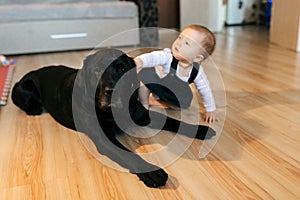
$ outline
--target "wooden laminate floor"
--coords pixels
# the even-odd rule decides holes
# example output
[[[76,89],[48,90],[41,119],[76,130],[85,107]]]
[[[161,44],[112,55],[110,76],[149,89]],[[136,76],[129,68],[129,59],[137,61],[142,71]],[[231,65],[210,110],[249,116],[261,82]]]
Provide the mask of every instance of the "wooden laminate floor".
[[[0,200],[35,199],[71,200],[82,199],[90,200],[123,199],[133,200],[152,199],[184,199],[188,200],[237,199],[276,199],[287,200],[300,199],[300,54],[268,43],[268,31],[265,27],[248,26],[226,28],[224,32],[216,34],[217,46],[212,61],[217,66],[214,70],[206,68],[216,99],[220,121],[212,126],[218,130],[218,135],[211,142],[193,141],[185,152],[180,156],[175,156],[169,164],[165,164],[164,169],[169,173],[169,179],[165,187],[156,189],[148,188],[134,175],[117,169],[94,158],[86,149],[77,133],[61,126],[47,114],[39,116],[28,116],[9,100],[7,105],[0,108]],[[45,65],[63,64],[77,68],[81,67],[82,61],[89,51],[68,52],[15,56],[17,66],[14,76],[14,83],[27,72]],[[149,152],[165,147],[173,136],[167,132],[160,132],[154,140],[122,138],[123,142],[140,152]],[[174,156],[175,152],[169,152],[157,160]],[[179,111],[166,111],[171,115],[180,116]]]

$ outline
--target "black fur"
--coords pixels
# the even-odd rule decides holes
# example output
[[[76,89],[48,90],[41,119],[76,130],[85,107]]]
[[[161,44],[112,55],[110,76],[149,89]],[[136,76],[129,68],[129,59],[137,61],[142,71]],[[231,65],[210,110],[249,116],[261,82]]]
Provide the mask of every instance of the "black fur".
[[[137,92],[138,83],[136,73],[130,73],[118,91],[115,86],[121,77],[127,76],[129,70],[135,69],[135,64],[133,58],[129,57],[121,51],[113,49],[104,49],[98,51],[94,54],[90,55],[85,59],[82,69],[78,70],[64,66],[48,66],[28,73],[18,82],[14,86],[12,92],[12,101],[29,115],[38,115],[44,112],[49,112],[53,118],[61,124],[69,128],[83,132],[89,136],[95,144],[99,152],[109,157],[123,167],[127,168],[131,173],[135,174],[149,187],[159,187],[165,185],[169,175],[162,169],[143,160],[140,156],[132,153],[116,139],[116,135],[123,133],[113,117],[112,110],[116,109],[119,113],[124,114],[124,118],[121,123],[125,126],[130,124],[131,121],[140,126],[148,125],[152,128],[160,128],[159,122],[166,120],[162,129],[183,134],[189,137],[195,137],[202,140],[211,138],[215,135],[215,131],[207,126],[195,125],[188,124],[163,115],[159,113],[146,110],[139,102]],[[196,136],[189,135],[189,130],[197,130]],[[113,91],[117,94],[115,100],[111,99]],[[129,99],[125,100],[127,94],[132,94]],[[95,124],[100,125],[100,129]],[[131,118],[126,117],[128,114]]]

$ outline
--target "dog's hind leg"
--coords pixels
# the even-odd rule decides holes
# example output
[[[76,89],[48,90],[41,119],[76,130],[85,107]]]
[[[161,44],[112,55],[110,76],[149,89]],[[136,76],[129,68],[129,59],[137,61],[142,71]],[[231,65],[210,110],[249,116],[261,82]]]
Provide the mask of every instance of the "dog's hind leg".
[[[12,92],[12,97],[13,103],[19,107],[27,113],[25,114],[32,115],[38,115],[42,113],[44,109],[38,88],[32,80],[28,79],[29,80],[22,80],[14,85]]]

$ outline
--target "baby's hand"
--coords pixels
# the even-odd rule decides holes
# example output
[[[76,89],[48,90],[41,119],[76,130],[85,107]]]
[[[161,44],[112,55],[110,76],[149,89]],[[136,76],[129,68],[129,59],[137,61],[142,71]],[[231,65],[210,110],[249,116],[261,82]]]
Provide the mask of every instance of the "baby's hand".
[[[136,57],[135,59],[134,57],[134,61],[136,65],[137,72],[139,72],[141,70],[143,63],[143,62],[140,58]]]
[[[213,123],[218,121],[218,119],[215,112],[204,112],[202,118],[204,121],[204,122],[209,123]]]

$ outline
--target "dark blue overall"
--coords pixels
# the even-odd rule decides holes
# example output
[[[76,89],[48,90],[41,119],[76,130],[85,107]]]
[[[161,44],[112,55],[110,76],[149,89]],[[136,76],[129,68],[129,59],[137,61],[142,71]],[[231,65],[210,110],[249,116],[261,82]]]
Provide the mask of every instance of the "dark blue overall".
[[[193,66],[192,72],[188,82],[183,82],[180,78],[176,76],[176,72],[178,64],[178,60],[174,56],[171,65],[170,71],[165,77],[161,78],[156,74],[155,68],[145,68],[140,71],[138,75],[138,79],[144,83],[151,92],[157,95],[160,99],[162,101],[175,106],[183,108],[187,108],[190,106],[193,96],[193,94],[188,84],[193,83],[193,82],[197,75],[199,66],[196,62]]]

